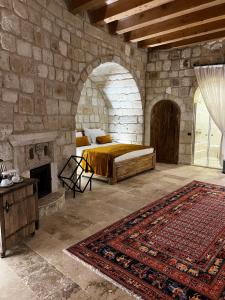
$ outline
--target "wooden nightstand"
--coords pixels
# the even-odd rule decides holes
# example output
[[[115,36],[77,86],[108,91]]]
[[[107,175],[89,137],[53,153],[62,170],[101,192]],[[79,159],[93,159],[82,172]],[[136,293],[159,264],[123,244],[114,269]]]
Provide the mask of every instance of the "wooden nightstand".
[[[0,254],[2,258],[5,257],[6,249],[7,251],[10,247],[18,242],[28,235],[34,235],[37,228],[38,230],[39,222],[38,202],[37,185],[37,179],[26,179],[25,177],[22,183],[15,184],[10,187],[6,188],[0,188]]]

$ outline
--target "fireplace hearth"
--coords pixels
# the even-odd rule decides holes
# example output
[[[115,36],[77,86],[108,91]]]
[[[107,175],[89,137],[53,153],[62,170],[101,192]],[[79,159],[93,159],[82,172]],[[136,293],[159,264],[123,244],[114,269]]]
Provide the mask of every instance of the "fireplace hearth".
[[[39,180],[38,185],[38,197],[39,199],[44,197],[52,192],[52,188],[51,169],[51,164],[47,164],[30,170],[30,177],[33,178],[37,179]]]

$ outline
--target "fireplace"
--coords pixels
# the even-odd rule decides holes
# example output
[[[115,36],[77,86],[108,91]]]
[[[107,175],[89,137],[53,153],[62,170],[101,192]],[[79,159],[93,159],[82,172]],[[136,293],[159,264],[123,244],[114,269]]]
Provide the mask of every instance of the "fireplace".
[[[65,199],[64,190],[59,188],[58,171],[58,167],[59,159],[58,154],[59,147],[57,140],[59,137],[57,131],[50,131],[48,132],[42,132],[19,134],[14,134],[9,136],[9,141],[12,148],[13,156],[13,168],[18,169],[22,177],[29,178],[35,178],[39,179],[39,202],[38,204],[40,217],[52,214],[62,209],[65,203]]]
[[[37,179],[39,180],[38,185],[38,197],[39,199],[51,193],[52,192],[52,188],[51,169],[51,164],[47,164],[30,170],[30,177],[33,178]]]
[[[58,146],[56,142],[58,137],[58,131],[52,131],[48,132],[31,133],[10,135],[9,139],[12,147],[13,148],[14,168],[19,170],[21,176],[29,178],[29,177],[33,177],[38,178],[42,181],[44,175],[45,182],[40,184],[40,192],[42,189],[46,191],[40,195],[40,197],[49,193],[53,193],[58,192],[59,188],[58,173],[58,165],[56,153],[58,153]],[[43,171],[43,176],[38,174]],[[44,186],[45,183],[47,186],[47,190]]]

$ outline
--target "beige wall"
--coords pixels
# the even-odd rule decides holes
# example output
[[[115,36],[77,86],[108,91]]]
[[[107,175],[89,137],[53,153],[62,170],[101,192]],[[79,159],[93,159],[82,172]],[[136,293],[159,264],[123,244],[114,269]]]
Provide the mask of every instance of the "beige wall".
[[[179,105],[181,112],[180,143],[179,150],[179,162],[188,164],[192,163],[193,156],[194,126],[194,95],[197,88],[197,83],[194,71],[194,64],[203,64],[222,63],[225,59],[225,41],[218,41],[216,42],[209,42],[201,45],[189,47],[182,49],[176,49],[168,51],[151,51],[149,54],[146,77],[146,93],[145,116],[145,141],[148,145],[150,141],[150,121],[151,111],[154,104],[161,100],[168,99],[174,101]]]
[[[224,42],[208,43],[204,45],[178,50],[150,52],[147,65],[147,51],[140,49],[134,44],[124,43],[123,38],[108,34],[106,29],[92,26],[85,17],[70,14],[63,0],[31,0],[27,1],[11,0],[2,0],[0,4],[1,21],[0,38],[0,152],[9,167],[16,167],[14,151],[8,139],[11,135],[53,132],[58,134],[54,148],[54,160],[60,169],[63,161],[75,152],[73,137],[75,126],[75,117],[81,92],[88,77],[96,67],[107,62],[114,62],[124,67],[131,74],[137,85],[143,107],[145,107],[145,142],[148,143],[150,139],[150,115],[152,106],[158,101],[165,99],[171,99],[179,104],[181,112],[180,151],[180,162],[190,163],[192,155],[192,137],[187,134],[193,130],[193,96],[196,89],[196,81],[193,69],[193,63],[213,63],[224,62]],[[19,157],[22,169],[26,168],[25,163],[25,149],[21,147]],[[134,127],[131,123],[125,130],[134,131]],[[140,129],[143,121],[140,117],[139,121]]]
[[[81,129],[88,128],[99,128],[103,129],[107,134],[109,130],[109,114],[108,109],[107,102],[102,92],[93,81],[88,78],[84,85],[78,105],[76,117],[76,128],[78,129],[83,128]]]
[[[75,16],[69,13],[64,1],[60,0],[31,0],[27,1],[9,0],[0,2],[1,22],[0,37],[0,83],[2,88],[0,95],[0,150],[1,156],[6,162],[8,167],[17,166],[13,148],[9,141],[9,136],[36,132],[43,133],[51,131],[57,132],[57,137],[54,149],[54,159],[60,169],[64,160],[76,151],[73,141],[73,133],[75,129],[75,117],[81,92],[88,77],[95,68],[106,62],[116,62],[129,70],[136,82],[141,95],[141,101],[145,102],[145,72],[147,60],[146,51],[138,49],[135,45],[126,44],[121,37],[109,35],[105,29],[100,29],[89,24],[87,20],[78,15]],[[24,148],[20,148],[20,153],[21,169],[26,169]]]
[[[125,143],[143,143],[143,106],[138,87],[131,73],[119,64],[110,62],[111,63],[105,63],[94,69],[90,75],[81,93],[81,98],[78,105],[78,110],[76,119],[78,122],[77,127],[87,128],[100,127],[105,129],[105,131],[111,134],[114,141]],[[98,105],[99,109],[93,105],[97,103],[96,95],[101,95],[102,100]],[[92,122],[89,115],[95,112],[95,116],[92,116]],[[99,120],[98,122],[93,122],[94,119]],[[85,105],[82,104],[85,98]],[[105,109],[101,109],[103,104]],[[108,114],[108,118],[106,117],[106,113]]]

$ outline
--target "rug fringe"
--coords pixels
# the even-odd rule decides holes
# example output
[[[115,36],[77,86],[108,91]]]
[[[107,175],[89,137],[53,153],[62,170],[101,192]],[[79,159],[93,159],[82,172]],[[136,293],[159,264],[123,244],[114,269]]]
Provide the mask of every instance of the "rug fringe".
[[[87,263],[78,257],[71,253],[66,249],[64,249],[63,252],[69,256],[76,261],[77,261],[94,272],[101,277],[110,282],[114,285],[116,286],[131,296],[132,296],[138,300],[142,300],[144,299],[140,296],[139,296],[133,292],[123,286],[100,271],[91,265]]]

